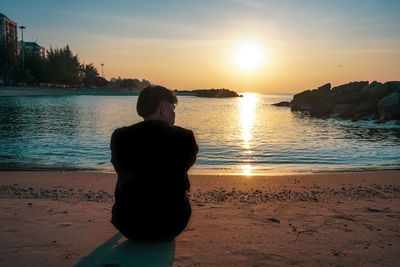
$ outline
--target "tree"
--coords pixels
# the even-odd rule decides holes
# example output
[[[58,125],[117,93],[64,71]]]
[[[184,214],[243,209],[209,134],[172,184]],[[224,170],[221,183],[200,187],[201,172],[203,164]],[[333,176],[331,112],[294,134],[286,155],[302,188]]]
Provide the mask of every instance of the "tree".
[[[18,67],[19,63],[19,58],[17,54],[17,47],[16,47],[14,42],[7,40],[2,39],[1,41],[0,39],[0,75],[6,83],[8,83],[11,77]]]
[[[111,78],[110,84],[110,88],[111,87],[115,89],[124,89],[132,91],[133,90],[140,90],[150,85],[150,82],[144,79],[141,81],[137,79],[122,79],[119,77],[117,78]]]
[[[34,81],[34,77],[29,69],[21,68],[16,68],[12,75],[11,76],[12,79],[18,82],[27,83],[29,84],[33,82]]]
[[[25,68],[30,71],[33,77],[31,82],[35,84],[36,83],[42,83],[47,81],[47,75],[46,60],[39,55],[34,53],[26,53],[25,51]]]
[[[79,85],[81,66],[77,55],[74,56],[68,45],[64,48],[58,49],[59,48],[53,49],[51,46],[47,53],[47,65],[49,82],[57,84],[75,86]]]
[[[97,86],[95,87],[104,87],[108,85],[108,83],[104,78],[100,77],[97,68],[91,63],[87,65],[82,64],[81,69],[81,84],[82,82],[85,87]]]
[[[47,57],[43,58],[39,55],[33,52],[25,51],[25,61],[24,68],[21,67],[20,62],[15,43],[5,40],[0,40],[0,75],[6,83],[13,82],[20,82],[33,84],[48,83],[58,86],[72,86],[76,87],[81,84],[85,87],[97,87],[101,88],[108,87],[115,89],[136,90],[140,90],[150,85],[150,82],[144,79],[140,80],[136,79],[130,79],[112,78],[110,82],[100,76],[96,67],[91,63],[86,65],[79,63],[78,55],[74,55],[68,45],[63,48],[50,48],[47,52]]]
[[[94,67],[92,63],[85,65],[83,64],[81,67],[81,81],[86,87],[95,85],[96,79],[99,75],[98,70]]]

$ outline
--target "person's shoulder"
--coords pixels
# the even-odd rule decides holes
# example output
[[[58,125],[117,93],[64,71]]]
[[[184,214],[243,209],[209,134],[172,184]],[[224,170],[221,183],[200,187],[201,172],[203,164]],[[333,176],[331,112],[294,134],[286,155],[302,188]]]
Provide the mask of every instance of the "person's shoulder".
[[[178,126],[171,126],[176,133],[183,136],[192,136],[194,135],[192,130],[188,129]]]
[[[142,126],[140,125],[144,122],[138,122],[140,123],[133,124],[129,126],[125,126],[115,129],[112,135],[112,137],[114,137],[129,134],[135,131],[139,128]]]
[[[181,150],[185,156],[189,167],[186,169],[188,169],[194,164],[198,150],[198,146],[194,135],[192,130],[177,126],[172,126],[175,132],[175,138],[177,146],[181,148]]]

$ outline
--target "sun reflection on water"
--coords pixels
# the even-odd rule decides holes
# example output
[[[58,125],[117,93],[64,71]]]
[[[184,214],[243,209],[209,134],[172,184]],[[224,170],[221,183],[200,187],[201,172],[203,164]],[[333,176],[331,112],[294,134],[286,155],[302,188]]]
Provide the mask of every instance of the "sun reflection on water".
[[[253,142],[252,144],[253,134],[253,128],[255,116],[255,109],[257,101],[258,101],[257,94],[253,93],[243,93],[243,97],[241,98],[239,103],[240,117],[240,127],[242,143],[241,145],[244,151],[244,154],[248,155],[252,155],[252,150]],[[246,164],[241,166],[244,175],[250,175],[252,169],[251,165]]]
[[[248,176],[252,175],[252,171],[253,167],[250,165],[242,165],[240,166],[241,170],[241,174],[244,175]]]

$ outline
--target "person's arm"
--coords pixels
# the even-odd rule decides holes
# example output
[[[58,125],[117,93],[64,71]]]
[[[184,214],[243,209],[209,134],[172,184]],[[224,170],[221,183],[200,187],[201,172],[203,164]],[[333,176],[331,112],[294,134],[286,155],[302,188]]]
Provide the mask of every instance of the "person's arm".
[[[188,171],[194,164],[197,158],[198,150],[198,146],[195,139],[193,132],[191,130],[187,130],[187,134],[185,137],[185,142],[184,147],[185,153],[184,151],[185,157],[185,171]]]
[[[117,169],[116,166],[117,162],[116,157],[117,159],[116,146],[116,140],[117,130],[115,130],[112,135],[111,138],[110,142],[111,158],[111,162],[113,165],[115,169]]]
[[[186,173],[184,180],[184,191],[186,192],[190,190],[190,183],[188,177],[188,176]]]
[[[120,129],[116,129],[113,133],[111,137],[110,145],[111,155],[111,162],[113,165],[116,172],[119,173],[123,171],[122,169],[123,163],[120,161],[122,160],[120,156],[122,152],[123,151],[120,151],[121,148],[119,144],[120,142],[121,137],[120,133]]]

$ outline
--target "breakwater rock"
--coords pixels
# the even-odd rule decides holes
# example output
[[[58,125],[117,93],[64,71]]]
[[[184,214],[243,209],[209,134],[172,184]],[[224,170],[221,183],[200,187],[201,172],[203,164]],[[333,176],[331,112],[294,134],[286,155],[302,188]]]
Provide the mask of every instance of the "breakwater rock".
[[[300,111],[316,117],[331,117],[354,120],[375,120],[379,122],[390,120],[400,120],[400,81],[393,81],[384,83],[376,82],[361,81],[359,82],[352,82],[332,88],[330,83],[324,85],[316,89],[304,91],[295,95],[291,102],[284,102],[273,104],[277,106],[285,106],[290,107],[292,111]]]
[[[240,95],[235,92],[228,89],[222,88],[224,89],[204,89],[189,91],[185,90],[181,91],[175,90],[176,95],[188,95],[200,97],[220,98],[237,97],[242,97],[242,95]]]

